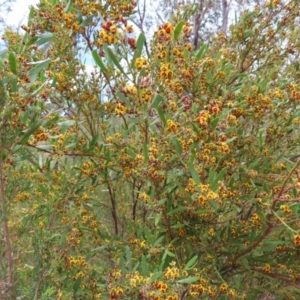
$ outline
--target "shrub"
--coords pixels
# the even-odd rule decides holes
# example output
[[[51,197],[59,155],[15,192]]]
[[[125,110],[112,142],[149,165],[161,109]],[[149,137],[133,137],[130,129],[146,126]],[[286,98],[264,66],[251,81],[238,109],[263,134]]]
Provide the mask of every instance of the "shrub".
[[[6,264],[2,265],[3,282],[10,299],[82,299],[256,299],[260,296],[297,297],[299,289],[299,197],[300,191],[299,154],[299,63],[296,58],[299,54],[299,1],[282,3],[278,1],[244,12],[237,24],[231,26],[228,36],[219,33],[208,43],[195,50],[190,43],[191,29],[188,16],[179,9],[172,21],[163,23],[154,34],[149,55],[143,52],[144,35],[133,37],[133,27],[130,20],[135,4],[130,0],[100,2],[74,0],[65,5],[58,1],[41,1],[39,7],[31,9],[29,21],[22,35],[7,30],[5,36],[7,50],[1,52],[1,162],[0,166],[3,234],[5,239]],[[92,71],[87,71],[82,58],[87,52],[97,65]]]

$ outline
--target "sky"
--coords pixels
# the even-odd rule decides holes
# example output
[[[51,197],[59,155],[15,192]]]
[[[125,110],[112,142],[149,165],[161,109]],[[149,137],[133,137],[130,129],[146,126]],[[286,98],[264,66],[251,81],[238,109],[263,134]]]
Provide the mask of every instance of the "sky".
[[[29,13],[29,6],[37,4],[40,0],[17,0],[15,4],[12,5],[12,12],[7,15],[7,23],[9,26],[18,27],[19,25],[26,24],[27,22],[27,16]]]

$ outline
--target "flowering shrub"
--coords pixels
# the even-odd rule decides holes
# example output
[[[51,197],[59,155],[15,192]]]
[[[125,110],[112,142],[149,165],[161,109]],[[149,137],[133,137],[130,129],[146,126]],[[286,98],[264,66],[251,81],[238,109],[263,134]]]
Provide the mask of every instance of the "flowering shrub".
[[[23,25],[23,35],[6,30],[7,51],[0,52],[1,120],[1,150],[0,169],[3,235],[6,264],[2,264],[0,288],[12,299],[257,299],[262,295],[274,295],[282,299],[299,295],[299,266],[300,228],[299,115],[300,88],[299,83],[299,1],[274,1],[242,14],[238,23],[231,26],[228,37],[218,32],[210,44],[204,44],[195,50],[190,43],[192,29],[186,14],[179,9],[172,21],[163,23],[154,34],[149,55],[143,52],[144,35],[135,35],[130,18],[136,5],[134,1],[49,1],[40,1],[39,7],[31,9],[28,25]],[[86,69],[82,58],[87,52],[94,59],[96,66],[90,73]]]

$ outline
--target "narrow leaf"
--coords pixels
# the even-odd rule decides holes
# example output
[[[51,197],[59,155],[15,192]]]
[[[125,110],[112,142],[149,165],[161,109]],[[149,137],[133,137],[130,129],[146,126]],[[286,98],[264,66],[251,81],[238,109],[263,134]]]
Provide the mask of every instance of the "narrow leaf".
[[[154,273],[150,279],[149,278],[148,284],[150,284],[159,278],[160,278],[163,273],[162,271],[157,271],[159,272]]]
[[[135,50],[132,62],[132,67],[134,64],[136,59],[140,57],[142,52],[143,47],[145,42],[145,36],[141,33],[138,38],[136,44],[136,50]]]
[[[13,53],[11,52],[9,55],[9,63],[10,69],[13,74],[16,74],[17,72],[17,66],[15,57]]]
[[[177,40],[182,30],[184,23],[184,22],[182,19],[176,26],[174,30],[174,40]]]
[[[117,68],[127,77],[128,77],[126,73],[124,71],[118,60],[111,49],[107,47],[106,50],[107,53],[110,58]]]
[[[166,118],[162,110],[158,105],[156,108],[156,109],[161,120],[164,124],[165,126],[166,122]]]
[[[157,94],[154,100],[151,105],[151,108],[157,108],[158,104],[163,100],[163,97],[159,94]]]
[[[162,214],[163,213],[160,213],[156,215],[155,220],[155,226],[157,226],[160,220],[161,220]]]
[[[203,58],[208,48],[209,47],[205,44],[203,44],[196,55],[197,60],[198,59]]]
[[[182,154],[182,148],[180,143],[177,138],[173,138],[172,141],[175,147],[176,151],[179,156]]]
[[[76,293],[80,285],[81,281],[81,277],[78,277],[78,278],[75,282],[73,286],[73,290],[75,294]]]
[[[132,262],[130,248],[128,247],[126,247],[126,260],[128,264],[129,269],[131,272],[132,268]]]
[[[69,0],[64,10],[65,13],[68,13],[70,11],[72,4],[73,1],[71,0]]]
[[[45,33],[47,34],[43,34],[39,36],[38,35],[38,39],[36,43],[39,45],[42,45],[53,40],[55,37],[56,36],[52,33]]]
[[[182,284],[188,283],[192,283],[196,282],[201,278],[197,276],[193,276],[195,277],[190,277],[182,279],[177,281],[179,283],[184,283]]]
[[[241,260],[241,263],[243,267],[247,270],[250,270],[250,267],[248,261],[244,256]]]
[[[96,63],[105,74],[107,72],[107,68],[106,67],[102,61],[101,57],[99,55],[96,50],[93,50],[92,53],[92,55]]]
[[[200,180],[199,176],[194,167],[192,163],[190,161],[188,164],[189,169],[193,179],[197,185],[200,184]]]
[[[28,72],[28,75],[31,79],[31,81],[34,81],[36,78],[39,72],[47,67],[50,62],[50,59],[49,59],[39,62],[36,63],[40,63]]]
[[[146,258],[143,254],[142,259],[141,267],[142,269],[142,274],[144,277],[148,276],[148,265],[146,259]]]
[[[187,263],[185,267],[185,269],[189,269],[189,268],[193,267],[196,262],[198,258],[198,256],[194,256],[194,257],[190,259]]]
[[[180,212],[186,210],[186,208],[184,207],[179,207],[177,208],[176,208],[172,210],[169,212],[168,211],[168,215],[172,215],[178,213],[176,212]]]
[[[38,122],[34,124],[33,123],[32,127],[27,130],[24,135],[20,141],[20,144],[23,145],[27,142],[30,136],[41,126],[42,122]]]
[[[166,236],[162,236],[158,238],[153,245],[154,247],[160,244],[164,238]]]
[[[129,100],[122,92],[119,91],[116,93],[120,99],[121,100],[126,103],[126,105],[130,108],[132,108],[133,107],[130,101]]]

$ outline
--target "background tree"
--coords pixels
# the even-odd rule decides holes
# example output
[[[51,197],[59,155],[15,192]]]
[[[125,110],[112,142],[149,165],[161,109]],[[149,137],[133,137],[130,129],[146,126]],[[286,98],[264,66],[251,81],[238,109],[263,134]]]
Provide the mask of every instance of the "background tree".
[[[2,30],[3,26],[6,26],[7,19],[5,17],[7,13],[11,12],[13,3],[15,3],[15,0],[1,0],[0,3],[0,20],[1,28]]]
[[[176,13],[176,10],[180,7],[186,11],[185,17],[189,20],[193,28],[191,38],[192,45],[197,45],[204,42],[209,42],[211,38],[217,31],[221,31],[226,35],[229,25],[237,21],[236,16],[246,9],[253,9],[256,5],[261,6],[260,1],[246,0],[248,1],[220,0],[216,1],[204,0],[183,1],[171,0],[159,0],[150,2],[144,1],[138,1],[136,18],[133,21],[143,33],[146,37],[154,31],[158,24],[169,18]]]

